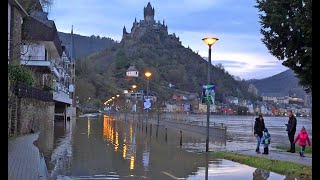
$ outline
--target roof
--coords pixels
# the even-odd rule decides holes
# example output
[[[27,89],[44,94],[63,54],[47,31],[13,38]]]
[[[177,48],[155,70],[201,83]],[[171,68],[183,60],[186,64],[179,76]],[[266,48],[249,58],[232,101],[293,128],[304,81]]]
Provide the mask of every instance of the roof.
[[[49,21],[47,23],[43,23],[45,20],[44,20],[38,21],[39,17],[27,16],[29,17],[26,17],[23,23],[23,30],[22,39],[24,40],[43,41],[53,41],[55,45],[60,56],[61,56],[63,51],[62,47],[54,21],[50,20],[45,21]]]
[[[282,94],[284,93],[261,93],[261,96],[276,97],[283,97],[286,96]]]
[[[23,18],[24,16],[28,16],[28,14],[21,4],[16,0],[8,0],[8,3],[10,3],[10,5],[17,7],[22,13]]]
[[[132,65],[126,70],[129,71],[138,71],[136,67],[134,66],[136,65]]]

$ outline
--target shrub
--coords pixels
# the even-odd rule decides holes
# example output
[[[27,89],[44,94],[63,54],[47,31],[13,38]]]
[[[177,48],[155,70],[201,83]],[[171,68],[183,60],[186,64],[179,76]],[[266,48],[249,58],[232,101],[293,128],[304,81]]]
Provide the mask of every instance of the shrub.
[[[30,85],[32,85],[34,81],[32,75],[31,71],[24,67],[25,66],[17,65],[8,65],[8,71],[9,79],[15,82],[19,82],[24,83]]]

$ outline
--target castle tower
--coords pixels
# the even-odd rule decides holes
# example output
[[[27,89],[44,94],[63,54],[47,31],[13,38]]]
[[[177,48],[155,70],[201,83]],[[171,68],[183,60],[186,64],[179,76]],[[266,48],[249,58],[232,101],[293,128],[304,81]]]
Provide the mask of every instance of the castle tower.
[[[144,7],[144,20],[147,22],[154,21],[154,15],[155,11],[153,7],[151,5],[149,1],[146,7]]]
[[[124,35],[128,34],[124,25],[123,31],[123,35]]]

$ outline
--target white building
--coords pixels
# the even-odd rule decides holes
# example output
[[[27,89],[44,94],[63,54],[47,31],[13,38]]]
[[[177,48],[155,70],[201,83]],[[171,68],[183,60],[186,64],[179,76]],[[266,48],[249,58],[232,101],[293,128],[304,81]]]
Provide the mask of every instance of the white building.
[[[134,66],[136,65],[132,65],[127,69],[126,74],[126,76],[131,77],[139,77],[139,73],[136,67]]]
[[[69,89],[73,76],[71,71],[72,67],[70,58],[66,55],[65,48],[61,44],[54,21],[48,19],[48,13],[41,11],[33,11],[26,19],[25,30],[29,37],[24,37],[27,43],[22,46],[21,63],[34,70],[35,80],[36,80],[35,85],[38,88],[49,91],[53,91],[53,99],[55,103],[55,115],[64,117],[65,119],[73,115],[73,110],[71,110],[73,102],[72,97],[70,97]]]

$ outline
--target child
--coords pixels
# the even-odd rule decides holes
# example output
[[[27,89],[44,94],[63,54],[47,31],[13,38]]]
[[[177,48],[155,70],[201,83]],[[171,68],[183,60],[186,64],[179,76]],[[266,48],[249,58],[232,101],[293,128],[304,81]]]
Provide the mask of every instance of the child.
[[[299,144],[301,147],[301,151],[299,153],[301,157],[305,157],[304,152],[306,144],[307,146],[306,141],[307,141],[310,147],[311,145],[310,140],[308,136],[308,132],[306,130],[304,126],[302,126],[302,128],[298,135],[295,139],[293,143],[294,145],[299,139]]]
[[[266,127],[263,131],[263,135],[261,140],[261,144],[265,145],[264,146],[264,152],[261,154],[269,154],[269,150],[268,147],[271,141],[271,137],[269,133],[268,134],[268,130]]]

